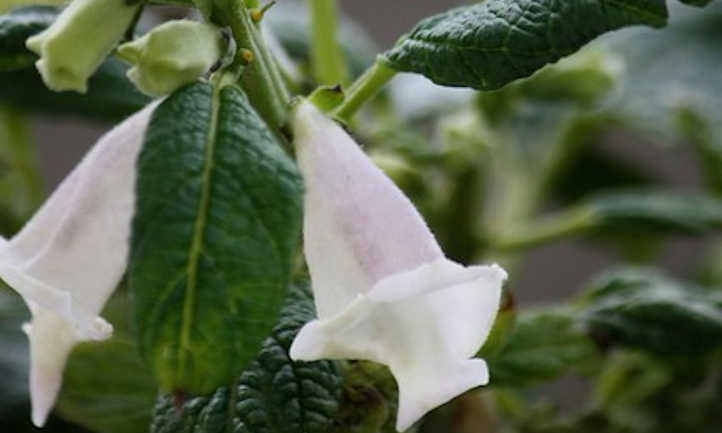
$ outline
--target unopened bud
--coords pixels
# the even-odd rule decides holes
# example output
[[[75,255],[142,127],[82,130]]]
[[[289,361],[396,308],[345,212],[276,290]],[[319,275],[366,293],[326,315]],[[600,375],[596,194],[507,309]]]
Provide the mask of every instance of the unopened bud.
[[[40,56],[36,66],[47,86],[54,91],[74,90],[84,94],[87,90],[87,80],[93,74],[123,36],[140,7],[138,3],[131,5],[125,0],[74,0],[58,17],[54,23],[44,31],[26,40],[27,48]]]
[[[134,66],[128,71],[128,76],[142,92],[152,96],[160,96],[168,94],[180,87],[193,81],[210,70],[226,51],[227,43],[219,28],[209,24],[186,20],[179,20],[165,23],[138,39],[120,46],[117,52],[118,56]]]

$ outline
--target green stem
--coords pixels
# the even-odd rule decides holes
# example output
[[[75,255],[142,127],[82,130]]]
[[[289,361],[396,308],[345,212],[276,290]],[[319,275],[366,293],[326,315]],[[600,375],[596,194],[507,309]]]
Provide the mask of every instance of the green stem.
[[[348,90],[344,100],[331,114],[339,120],[348,123],[356,112],[359,110],[364,103],[379,92],[383,86],[387,84],[395,75],[396,71],[385,65],[383,61],[377,60],[366,72],[354,82]]]
[[[492,239],[492,245],[494,249],[506,251],[524,249],[542,244],[568,236],[586,231],[594,226],[595,222],[595,214],[590,209],[584,208],[576,208],[546,219],[541,221],[532,222],[520,227],[512,228]]]
[[[244,59],[247,63],[240,78],[240,83],[252,104],[271,127],[276,128],[282,127],[286,122],[290,97],[272,56],[259,31],[251,19],[249,11],[242,0],[219,0],[220,9],[226,24],[230,27],[237,45],[239,55],[243,55],[245,49],[252,53],[252,59]]]
[[[349,79],[349,75],[338,39],[338,8],[336,0],[310,0],[309,4],[311,16],[312,47],[311,51],[312,69],[316,82],[320,85],[334,85],[339,84],[346,85]]]

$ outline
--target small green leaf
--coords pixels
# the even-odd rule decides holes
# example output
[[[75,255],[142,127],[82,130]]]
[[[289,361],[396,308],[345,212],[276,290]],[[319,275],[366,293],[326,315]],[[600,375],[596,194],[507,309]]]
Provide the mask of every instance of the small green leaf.
[[[183,402],[181,407],[177,407],[177,399],[171,395],[162,395],[157,403],[150,433],[221,433],[231,431],[241,433],[327,433],[338,408],[341,391],[341,376],[335,364],[330,361],[306,362],[292,362],[288,356],[290,345],[301,327],[315,316],[313,303],[308,288],[293,287],[271,336],[266,339],[258,356],[233,385],[222,387],[209,397],[196,397]]]
[[[695,286],[670,279],[652,271],[632,269],[607,274],[591,284],[584,299],[585,306],[584,321],[592,334],[606,344],[617,344],[644,349],[659,353],[682,356],[718,349],[722,343],[722,292],[705,290]]]
[[[420,73],[441,85],[473,87],[482,90],[497,89],[516,79],[526,77],[542,67],[574,52],[593,39],[606,32],[632,25],[664,26],[668,18],[665,0],[519,0],[512,2],[505,0],[488,0],[477,4],[458,8],[423,20],[384,55],[388,65],[399,71]]]
[[[142,355],[150,364],[162,389],[208,393],[238,376],[253,358],[275,322],[288,282],[300,235],[302,187],[300,176],[292,160],[286,155],[277,139],[255,112],[240,89],[234,86],[214,89],[210,84],[198,82],[181,89],[163,102],[154,112],[138,163],[137,200],[132,239],[128,281],[135,298],[135,317]]]
[[[594,359],[596,352],[594,345],[584,332],[573,315],[561,312],[540,312],[524,314],[517,318],[516,324],[508,338],[506,345],[500,353],[487,359],[490,372],[490,386],[525,386],[555,378]]]
[[[113,324],[114,330],[112,338],[102,342],[86,342],[75,347],[68,360],[64,373],[64,383],[55,410],[61,417],[91,430],[106,433],[141,433],[146,431],[151,420],[152,409],[157,392],[151,373],[140,357],[132,335],[128,318],[131,304],[127,290],[122,286],[115,293],[104,309],[103,316]]]
[[[47,28],[55,19],[58,13],[58,9],[54,7],[42,6],[33,6],[16,9],[4,15],[0,15],[0,72],[22,69],[32,65],[37,56],[26,48],[25,43],[27,38]]]

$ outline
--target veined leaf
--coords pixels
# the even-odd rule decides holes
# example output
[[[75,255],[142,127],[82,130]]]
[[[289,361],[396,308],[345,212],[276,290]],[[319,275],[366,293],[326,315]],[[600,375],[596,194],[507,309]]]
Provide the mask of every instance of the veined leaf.
[[[17,9],[4,15],[0,15],[0,72],[20,69],[30,66],[38,57],[24,46],[27,38],[47,28],[54,20],[58,13],[58,9],[54,7],[42,6],[35,6]]]
[[[155,111],[147,132],[138,164],[137,198],[132,239],[128,281],[135,298],[135,317],[141,350],[162,389],[209,393],[238,376],[253,358],[274,324],[287,286],[300,235],[302,190],[301,180],[294,163],[283,151],[279,142],[253,109],[240,89],[232,85],[214,89],[210,84],[198,82],[185,87],[169,97]]]
[[[608,344],[618,344],[640,348],[655,352],[682,356],[693,353],[702,353],[718,349],[722,343],[722,292],[709,290],[676,281],[652,271],[631,269],[609,273],[591,284],[586,295],[584,321],[592,333]]]
[[[594,359],[597,353],[593,343],[578,324],[576,318],[570,313],[550,312],[527,313],[519,317],[503,349],[497,354],[488,358],[490,374],[490,385],[495,386],[526,386],[555,378]]]
[[[419,73],[442,85],[471,87],[482,90],[497,89],[516,79],[526,77],[542,67],[576,51],[591,40],[605,32],[632,25],[665,26],[667,19],[666,0],[487,0],[480,3],[455,9],[423,20],[384,55],[389,66],[399,71]]]
[[[307,288],[293,287],[271,336],[266,339],[258,356],[232,385],[219,388],[212,396],[191,398],[178,408],[172,395],[162,395],[157,402],[151,433],[177,433],[184,432],[205,433],[221,433],[231,431],[241,433],[327,433],[338,407],[341,391],[341,375],[332,361],[304,362],[292,362],[287,354],[290,346],[301,326],[315,317],[313,302]]]

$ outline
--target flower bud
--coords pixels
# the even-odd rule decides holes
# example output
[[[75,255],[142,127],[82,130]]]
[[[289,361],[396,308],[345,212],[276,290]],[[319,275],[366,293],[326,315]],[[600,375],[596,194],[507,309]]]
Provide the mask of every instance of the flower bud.
[[[47,87],[55,91],[74,90],[84,94],[87,90],[87,81],[120,40],[132,21],[139,8],[139,2],[130,2],[126,0],[74,0],[58,17],[50,27],[25,41],[27,48],[39,55],[40,59],[35,63]]]
[[[128,76],[142,92],[152,96],[160,96],[171,93],[178,88],[195,80],[210,69],[225,53],[227,45],[219,29],[213,25],[186,20],[180,20],[164,23],[139,39],[119,46],[118,56],[134,66],[128,71]]]

